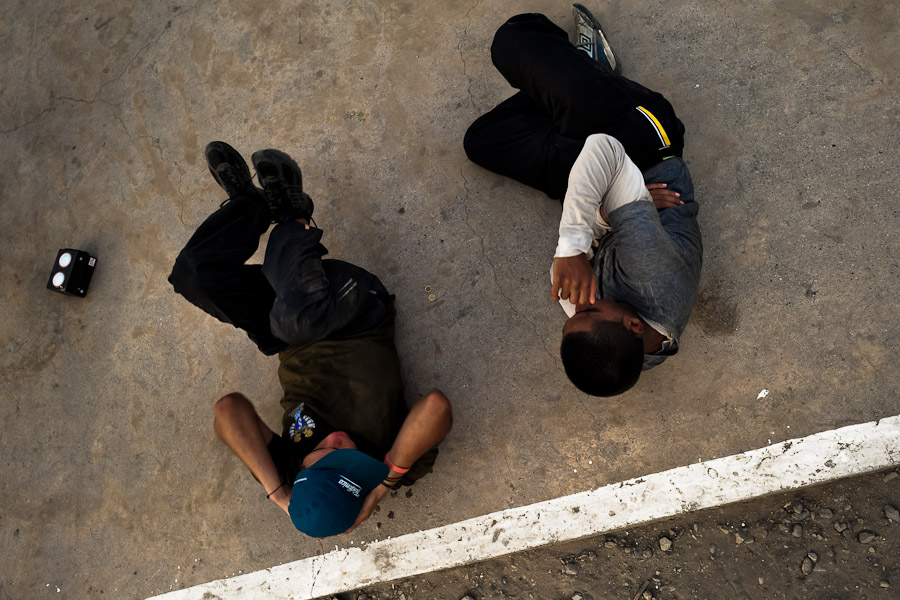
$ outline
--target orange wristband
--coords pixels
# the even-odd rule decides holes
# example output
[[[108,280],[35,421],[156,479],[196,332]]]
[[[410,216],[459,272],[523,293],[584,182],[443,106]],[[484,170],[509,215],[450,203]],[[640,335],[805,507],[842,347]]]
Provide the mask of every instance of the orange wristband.
[[[388,455],[390,453],[386,453],[385,457],[385,461],[388,466],[393,470],[398,473],[402,474],[406,473],[411,469],[398,467],[391,462]]]

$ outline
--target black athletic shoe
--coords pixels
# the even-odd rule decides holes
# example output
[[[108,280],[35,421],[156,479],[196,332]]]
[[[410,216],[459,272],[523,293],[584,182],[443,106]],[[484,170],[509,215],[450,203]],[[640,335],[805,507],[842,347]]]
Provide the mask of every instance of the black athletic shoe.
[[[312,200],[302,189],[302,175],[300,169],[294,160],[283,152],[273,149],[264,149],[254,153],[251,159],[266,197],[268,201],[274,223],[281,223],[302,218],[311,221],[314,205]]]
[[[600,23],[588,9],[582,5],[577,3],[572,5],[575,24],[575,47],[585,52],[593,59],[613,72],[620,73],[621,67],[616,56],[602,30]]]
[[[256,189],[253,185],[250,170],[244,159],[235,149],[225,142],[213,141],[206,146],[205,154],[210,172],[215,180],[226,192],[230,199],[239,194],[254,193]]]

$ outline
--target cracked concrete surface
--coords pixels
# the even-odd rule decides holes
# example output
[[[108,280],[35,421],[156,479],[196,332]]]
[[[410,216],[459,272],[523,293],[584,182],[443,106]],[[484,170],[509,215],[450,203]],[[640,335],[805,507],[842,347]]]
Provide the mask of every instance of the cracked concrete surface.
[[[890,3],[809,1],[672,4],[651,0],[593,5],[630,77],[667,94],[688,128],[686,156],[696,183],[706,250],[701,293],[678,356],[643,377],[637,388],[612,402],[589,399],[568,386],[555,353],[564,313],[549,300],[548,274],[560,205],[466,162],[460,142],[468,123],[513,92],[489,63],[492,32],[513,12],[539,10],[569,29],[569,5],[544,1],[443,3],[220,0],[176,3],[4,2],[0,30],[6,84],[0,91],[0,205],[3,209],[0,389],[4,467],[0,493],[0,598],[93,597],[134,598],[292,560],[342,546],[435,526],[856,422],[897,414],[898,374],[891,357],[900,337],[893,308],[900,270],[892,179],[898,165],[898,7]],[[348,539],[317,541],[303,539],[211,432],[212,403],[235,389],[256,401],[269,424],[279,422],[276,360],[259,355],[245,337],[176,297],[165,280],[175,256],[196,226],[224,199],[202,161],[203,146],[221,138],[245,153],[276,146],[297,157],[332,254],[373,270],[398,297],[398,341],[410,396],[437,385],[454,401],[456,421],[432,476],[393,497]],[[54,255],[60,247],[84,248],[100,258],[87,299],[64,298],[44,289]]]

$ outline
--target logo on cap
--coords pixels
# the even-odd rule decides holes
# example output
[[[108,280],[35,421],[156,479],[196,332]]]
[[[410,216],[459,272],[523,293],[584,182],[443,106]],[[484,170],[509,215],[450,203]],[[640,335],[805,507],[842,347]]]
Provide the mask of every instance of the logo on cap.
[[[356,484],[342,476],[341,476],[337,484],[345,489],[356,497],[360,497],[361,487]]]

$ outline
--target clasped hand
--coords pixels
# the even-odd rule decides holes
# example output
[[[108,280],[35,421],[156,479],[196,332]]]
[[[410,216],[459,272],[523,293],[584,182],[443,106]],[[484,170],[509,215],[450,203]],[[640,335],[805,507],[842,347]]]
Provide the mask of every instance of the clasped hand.
[[[596,294],[597,282],[596,273],[584,253],[575,256],[555,258],[553,264],[553,281],[551,293],[552,300],[557,301],[561,298],[569,301],[576,305],[593,304]]]

